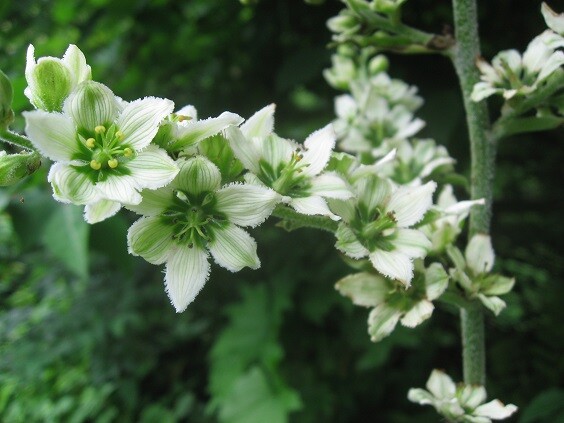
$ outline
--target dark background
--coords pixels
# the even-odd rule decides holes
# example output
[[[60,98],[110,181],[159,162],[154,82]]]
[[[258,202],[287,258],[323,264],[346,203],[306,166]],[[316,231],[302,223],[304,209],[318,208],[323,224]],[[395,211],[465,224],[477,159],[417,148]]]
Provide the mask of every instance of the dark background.
[[[44,164],[42,171],[16,186],[0,192],[0,422],[286,422],[440,422],[433,410],[408,403],[406,396],[409,387],[422,387],[433,368],[443,368],[458,381],[461,377],[458,318],[454,310],[439,305],[431,320],[414,330],[400,328],[378,345],[370,342],[366,332],[367,310],[353,306],[333,289],[334,282],[351,271],[340,260],[330,235],[307,229],[287,233],[276,227],[274,217],[253,233],[259,246],[262,269],[232,274],[214,265],[209,283],[185,313],[177,316],[163,291],[162,270],[127,254],[125,234],[135,215],[125,213],[89,228],[82,220],[80,207],[58,205],[51,197]],[[277,103],[276,130],[282,136],[299,139],[333,119],[333,97],[338,94],[325,83],[320,72],[330,65],[329,33],[324,22],[343,6],[336,0],[315,7],[296,0],[264,0],[254,7],[245,7],[233,0],[52,0],[1,1],[0,6],[0,68],[13,79],[16,111],[31,108],[23,95],[25,51],[29,42],[35,44],[37,56],[61,56],[70,42],[78,45],[84,52],[95,77],[127,101],[149,95],[172,98],[178,106],[195,104],[201,117],[216,116],[226,109],[246,117],[268,103]],[[564,422],[563,355],[564,290],[562,165],[564,133],[561,129],[552,132],[526,135],[504,140],[499,147],[492,232],[498,272],[517,277],[515,291],[505,297],[509,307],[496,319],[487,314],[488,396],[519,405],[521,411],[508,422]],[[468,145],[463,112],[454,71],[447,59],[429,56],[391,57],[390,75],[418,86],[425,103],[419,114],[428,124],[421,134],[447,146],[461,173],[468,173]],[[513,48],[523,51],[530,39],[545,29],[537,1],[479,1],[483,56],[489,59],[499,50]],[[445,1],[413,0],[404,7],[405,21],[434,33],[452,25],[450,3]],[[492,100],[492,116],[500,106]]]

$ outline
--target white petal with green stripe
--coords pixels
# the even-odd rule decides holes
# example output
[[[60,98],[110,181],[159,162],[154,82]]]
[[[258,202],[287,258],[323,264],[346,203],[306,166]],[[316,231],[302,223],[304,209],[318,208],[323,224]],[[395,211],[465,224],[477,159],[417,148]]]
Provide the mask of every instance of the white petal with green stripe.
[[[260,268],[260,261],[257,255],[257,246],[255,240],[244,230],[234,225],[230,224],[223,228],[214,230],[213,239],[208,245],[209,250],[217,263],[221,266],[233,272],[239,271],[244,267],[248,267],[255,269]]]
[[[108,125],[115,120],[119,112],[119,106],[114,94],[108,87],[100,83],[93,81],[85,81],[78,85],[77,87],[66,100],[63,107],[64,113],[70,116],[78,128],[93,131],[97,126],[104,125]]]
[[[140,150],[147,146],[155,136],[158,130],[159,124],[163,119],[173,111],[174,104],[171,100],[152,97],[136,100],[127,104],[119,116],[116,122],[117,127],[124,134],[123,143],[131,146],[136,150]]]
[[[78,172],[74,167],[59,163],[55,163],[51,168],[48,175],[48,180],[51,184],[53,188],[53,195],[56,200],[67,203],[71,203],[81,205],[97,201],[100,197],[93,183],[85,173]]]
[[[121,204],[118,202],[103,199],[93,203],[87,204],[85,207],[84,218],[87,223],[92,224],[100,222],[116,214],[121,208]]]
[[[180,170],[177,176],[173,182],[173,186],[179,189],[195,195],[205,192],[211,192],[216,190],[220,187],[221,181],[221,175],[219,170],[216,165],[203,156],[197,156],[180,163],[179,164]]]
[[[173,230],[172,226],[168,225],[159,217],[143,217],[135,222],[129,229],[127,235],[129,252],[134,255],[143,257],[147,261],[153,264],[161,264],[166,261],[174,245],[173,237]]]
[[[207,251],[197,247],[189,248],[186,246],[178,246],[171,250],[166,266],[165,275],[165,288],[173,305],[178,313],[184,311],[187,307],[195,298],[204,285],[208,278],[210,269]]]
[[[66,162],[70,162],[74,153],[78,152],[78,147],[76,137],[76,131],[74,123],[65,115],[57,113],[50,113],[40,110],[28,112],[23,112],[26,122],[25,131],[34,146],[45,156],[55,161]]]
[[[274,125],[274,120],[275,104],[271,104],[258,111],[244,123],[241,127],[242,134],[248,139],[257,138],[263,138],[272,133]]]
[[[155,189],[162,187],[170,183],[178,173],[179,169],[175,162],[169,157],[165,151],[154,146],[150,146],[138,153],[135,158],[126,164],[127,169],[131,171],[131,176],[135,178],[138,184],[144,188]]]
[[[256,185],[242,184],[232,184],[219,189],[216,193],[216,207],[218,211],[226,214],[229,221],[240,226],[256,226],[264,222],[271,214],[276,204],[281,200],[281,196],[274,191],[268,188]]]

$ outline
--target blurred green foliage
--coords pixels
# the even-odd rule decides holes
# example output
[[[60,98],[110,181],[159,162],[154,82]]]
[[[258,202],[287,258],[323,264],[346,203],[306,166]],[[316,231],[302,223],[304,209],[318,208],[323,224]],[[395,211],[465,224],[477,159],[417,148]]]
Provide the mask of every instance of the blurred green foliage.
[[[124,214],[90,227],[83,223],[80,208],[55,203],[50,194],[44,169],[18,185],[0,190],[0,421],[7,422],[306,422],[370,422],[437,422],[434,412],[406,402],[408,387],[422,386],[434,366],[460,378],[458,319],[454,311],[445,306],[418,330],[400,329],[379,344],[371,344],[366,333],[367,310],[354,307],[333,290],[334,282],[349,272],[333,248],[331,236],[304,229],[286,234],[269,223],[255,232],[262,269],[231,274],[218,268],[189,311],[178,316],[167,301],[159,269],[127,254],[125,233],[136,216]],[[25,50],[33,42],[38,55],[60,56],[70,42],[80,46],[93,68],[94,78],[109,85],[117,94],[128,100],[147,95],[170,97],[179,106],[194,104],[203,118],[229,109],[246,117],[269,102],[277,103],[277,131],[283,136],[300,138],[332,119],[332,91],[321,78],[321,70],[329,65],[329,34],[323,23],[341,7],[337,0],[311,7],[300,1],[264,0],[253,7],[226,0],[81,0],[22,0],[0,2],[0,68],[13,79],[15,112],[31,107],[23,95]],[[489,395],[520,405],[521,411],[511,421],[526,423],[558,422],[564,420],[563,363],[564,340],[559,323],[564,319],[564,263],[562,255],[564,197],[562,192],[563,130],[506,140],[500,147],[493,229],[500,273],[516,275],[517,287],[501,317],[487,319]],[[446,60],[434,57],[391,57],[391,75],[420,86],[426,102],[421,115],[429,122],[424,133],[447,145],[463,173],[469,169],[464,117],[454,74]],[[485,57],[510,46],[523,50],[529,39],[544,29],[537,2],[500,0],[480,3]],[[406,5],[405,19],[429,31],[450,30],[450,6],[445,2],[426,0]],[[520,28],[516,31],[499,31],[503,27]]]

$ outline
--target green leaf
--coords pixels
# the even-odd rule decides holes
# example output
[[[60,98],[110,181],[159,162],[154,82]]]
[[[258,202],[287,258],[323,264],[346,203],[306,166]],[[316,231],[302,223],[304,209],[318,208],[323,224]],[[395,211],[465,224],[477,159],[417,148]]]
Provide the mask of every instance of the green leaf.
[[[523,411],[519,423],[539,423],[563,421],[564,413],[564,390],[560,389],[551,389],[542,392],[534,398],[531,402]]]
[[[300,400],[296,393],[286,388],[276,389],[270,382],[262,370],[258,367],[253,367],[245,374],[238,379],[226,399],[225,405],[222,409],[219,416],[221,422],[230,423],[284,423],[288,421],[288,413],[298,409],[301,405]]]
[[[46,248],[57,258],[58,258],[67,269],[82,278],[88,277],[88,243],[89,227],[83,219],[81,209],[72,205],[62,205],[55,210],[48,220],[43,233],[41,239]]]

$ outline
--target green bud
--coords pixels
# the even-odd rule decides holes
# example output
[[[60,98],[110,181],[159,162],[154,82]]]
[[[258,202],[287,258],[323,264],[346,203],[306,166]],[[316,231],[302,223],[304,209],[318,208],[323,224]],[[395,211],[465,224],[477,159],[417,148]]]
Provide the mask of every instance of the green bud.
[[[27,52],[25,75],[28,85],[24,92],[31,102],[36,108],[51,112],[61,112],[65,100],[79,83],[91,79],[91,72],[81,51],[75,45],[70,45],[62,59],[51,57],[44,57],[40,58],[36,61],[34,55],[34,46],[30,45]]]
[[[28,78],[28,83],[31,90],[31,102],[36,108],[52,112],[61,112],[64,101],[70,93],[72,88],[70,72],[58,59],[44,58],[44,60],[40,61],[33,69]]]
[[[11,108],[13,97],[13,91],[11,83],[8,77],[0,70],[0,130],[5,130],[12,122],[14,118],[13,112]]]
[[[5,151],[0,151],[0,186],[6,186],[15,184],[24,178],[34,173],[41,165],[40,155],[37,153],[28,153],[12,154],[8,155]]]
[[[378,55],[371,59],[368,66],[370,75],[375,75],[379,73],[387,71],[389,65],[389,61],[386,57],[382,55]]]
[[[357,19],[353,15],[349,14],[345,11],[337,16],[330,18],[327,22],[327,26],[332,32],[339,33],[345,33],[354,32],[359,26]]]

